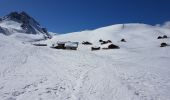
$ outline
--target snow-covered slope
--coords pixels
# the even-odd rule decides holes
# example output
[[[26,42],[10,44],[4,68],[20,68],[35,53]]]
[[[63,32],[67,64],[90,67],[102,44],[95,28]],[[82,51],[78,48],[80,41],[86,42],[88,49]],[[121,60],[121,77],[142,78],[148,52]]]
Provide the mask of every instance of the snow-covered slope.
[[[164,39],[157,39],[158,36],[166,35],[170,37],[170,29],[163,27],[153,26],[142,24],[120,24],[89,31],[77,32],[54,36],[51,40],[41,41],[41,43],[47,43],[48,47],[37,47],[30,44],[26,44],[11,37],[0,34],[0,100],[169,100],[170,98],[169,91],[170,93],[170,47],[159,48],[161,42],[165,42],[170,44],[170,38]],[[85,46],[80,43],[83,41],[89,41],[94,44],[91,46],[102,46],[98,43],[99,39],[110,40],[115,44],[120,46],[120,49],[108,50],[91,51],[89,46]],[[55,43],[58,41],[76,41],[80,42],[79,47],[77,51],[59,50],[50,48],[51,44]],[[128,42],[119,42],[123,37]]]
[[[23,12],[19,13],[17,12],[13,12],[1,18],[0,19],[0,33],[20,39],[23,41],[23,40],[27,41],[40,40],[45,39],[51,37],[51,36],[47,31],[46,29],[41,27],[40,24],[27,14],[28,13]]]

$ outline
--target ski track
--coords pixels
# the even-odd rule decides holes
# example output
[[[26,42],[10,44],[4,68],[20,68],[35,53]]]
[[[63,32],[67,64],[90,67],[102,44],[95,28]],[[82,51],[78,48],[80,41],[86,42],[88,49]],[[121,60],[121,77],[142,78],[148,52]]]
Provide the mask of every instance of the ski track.
[[[159,94],[155,94],[151,97],[146,94],[147,90],[146,88],[141,89],[140,87],[134,87],[139,85],[144,80],[145,76],[148,77],[147,72],[143,75],[139,76],[127,76],[127,73],[122,73],[120,68],[118,68],[118,64],[125,63],[123,60],[127,57],[114,59],[107,57],[102,56],[95,53],[84,54],[84,52],[80,51],[75,55],[72,51],[63,51],[67,54],[64,54],[58,51],[58,56],[70,55],[64,59],[68,60],[72,59],[74,61],[70,56],[74,55],[76,60],[81,59],[78,63],[79,63],[77,67],[75,66],[75,62],[71,63],[70,69],[66,66],[68,68],[62,71],[68,71],[64,77],[60,77],[59,73],[56,71],[55,67],[41,67],[42,70],[47,72],[50,75],[40,76],[40,79],[36,80],[31,83],[17,89],[15,89],[10,92],[5,92],[2,96],[2,98],[7,98],[7,100],[23,100],[19,98],[29,95],[33,93],[37,94],[42,100],[46,98],[46,96],[51,97],[51,99],[59,99],[66,100],[64,99],[73,100],[85,100],[93,98],[95,100],[113,99],[114,100],[122,100],[123,96],[127,96],[126,100],[134,100],[138,99],[143,100],[154,100],[160,98]],[[9,58],[11,62],[9,63],[8,68],[4,71],[2,76],[6,79],[10,78],[9,75],[15,74],[15,77],[25,76],[23,75],[17,75],[16,69],[23,66],[28,63],[28,59],[32,56],[37,58],[42,62],[44,66],[48,66],[52,62],[48,56],[41,54],[46,50],[50,49],[42,49],[35,47],[28,48],[27,46],[22,48],[21,53],[16,53]],[[134,62],[135,63],[126,62],[126,64],[130,64],[143,67],[139,64]],[[92,57],[96,60],[92,60],[91,64],[89,66],[90,58]],[[148,74],[153,76],[149,78],[156,78],[156,75]],[[4,90],[4,86],[1,86],[0,90]],[[68,77],[72,77],[73,81],[67,79],[71,79]],[[97,78],[95,74],[98,74]],[[56,78],[56,81],[52,80]],[[57,84],[50,84],[55,83]],[[141,58],[144,59],[146,58]]]

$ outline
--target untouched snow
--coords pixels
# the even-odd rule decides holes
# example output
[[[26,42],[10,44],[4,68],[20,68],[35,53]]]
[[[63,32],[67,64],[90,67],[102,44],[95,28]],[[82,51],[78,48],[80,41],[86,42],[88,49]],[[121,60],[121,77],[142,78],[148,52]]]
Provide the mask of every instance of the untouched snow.
[[[14,21],[9,20],[5,20],[1,22],[0,21],[0,25],[1,27],[13,29],[22,30],[21,25],[22,24]]]
[[[119,24],[90,31],[77,32],[54,36],[51,40],[43,41],[39,43],[47,43],[48,47],[38,47],[34,46],[29,43],[25,43],[11,36],[5,36],[0,33],[0,100],[170,100],[170,47],[159,48],[161,42],[165,42],[170,44],[170,38],[158,40],[157,37],[160,35],[165,35],[170,36],[170,29],[142,24],[127,24],[123,25]],[[108,40],[110,39],[115,44],[120,46],[120,49],[110,50],[91,51],[89,46],[80,45],[82,41],[89,41],[93,43],[93,46],[100,46],[99,39]],[[59,50],[50,48],[51,45],[59,41],[76,41],[80,42],[79,47],[77,51],[67,50]],[[128,42],[119,42],[123,37]]]

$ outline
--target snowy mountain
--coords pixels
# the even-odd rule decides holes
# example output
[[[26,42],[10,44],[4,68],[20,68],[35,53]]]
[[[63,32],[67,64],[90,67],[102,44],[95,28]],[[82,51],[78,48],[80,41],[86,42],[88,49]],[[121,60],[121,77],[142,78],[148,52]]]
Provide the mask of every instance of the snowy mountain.
[[[17,12],[13,12],[1,18],[0,19],[0,33],[4,34],[5,35],[14,35],[14,37],[17,37],[23,40],[23,38],[27,40],[32,40],[30,39],[36,40],[50,38],[51,36],[46,29],[47,28],[42,28],[38,22],[36,21],[26,13],[24,12],[19,13]]]
[[[92,30],[52,36],[54,37],[45,41],[41,41],[38,43],[45,43],[49,46],[41,47],[35,46],[28,43],[24,43],[13,37],[0,34],[0,100],[170,100],[170,46],[160,47],[160,43],[165,43],[170,44],[170,30],[168,27],[158,26],[154,26],[143,24],[119,24]],[[51,45],[58,41],[68,41],[79,42],[78,50],[74,51],[70,50],[61,50],[50,48]],[[99,41],[101,39],[105,41],[111,40],[113,44],[119,45],[120,49],[103,49],[95,51],[91,51],[91,47],[98,46],[102,48],[108,45],[107,44],[101,45]],[[88,41],[92,43],[92,45],[86,45],[80,44],[84,41]],[[161,35],[162,38],[165,34],[167,38],[156,39]],[[121,42],[121,39],[125,39],[127,42]],[[19,22],[15,23],[15,30],[17,26]],[[9,25],[3,29],[11,27],[14,27]]]
[[[79,32],[75,32],[61,35],[53,37],[51,40],[48,40],[48,43],[52,43],[55,41],[77,41],[81,43],[83,41],[88,41],[93,43],[94,45],[99,46],[100,46],[99,40],[101,39],[104,40],[111,40],[113,43],[121,45],[125,45],[126,44],[120,42],[121,39],[125,38],[127,41],[130,40],[126,45],[130,45],[127,47],[139,47],[151,45],[152,45],[154,41],[155,43],[154,45],[160,46],[158,45],[162,42],[166,42],[167,39],[162,39],[158,41],[157,38],[159,36],[168,35],[170,34],[169,32],[170,28],[161,27],[148,25],[144,24],[133,23],[131,24],[121,24],[113,25],[101,28],[94,30],[85,31]]]

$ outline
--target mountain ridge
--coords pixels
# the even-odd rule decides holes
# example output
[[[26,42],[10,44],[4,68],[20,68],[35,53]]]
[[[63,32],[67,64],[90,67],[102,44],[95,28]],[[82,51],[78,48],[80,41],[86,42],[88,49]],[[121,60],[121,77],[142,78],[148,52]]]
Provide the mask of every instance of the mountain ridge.
[[[3,33],[5,35],[12,35],[16,33],[28,34],[35,35],[42,35],[42,38],[47,39],[52,37],[47,30],[47,29],[42,27],[35,19],[30,16],[25,12],[13,12],[9,13],[9,14],[5,16],[0,19],[0,27],[1,33]]]

